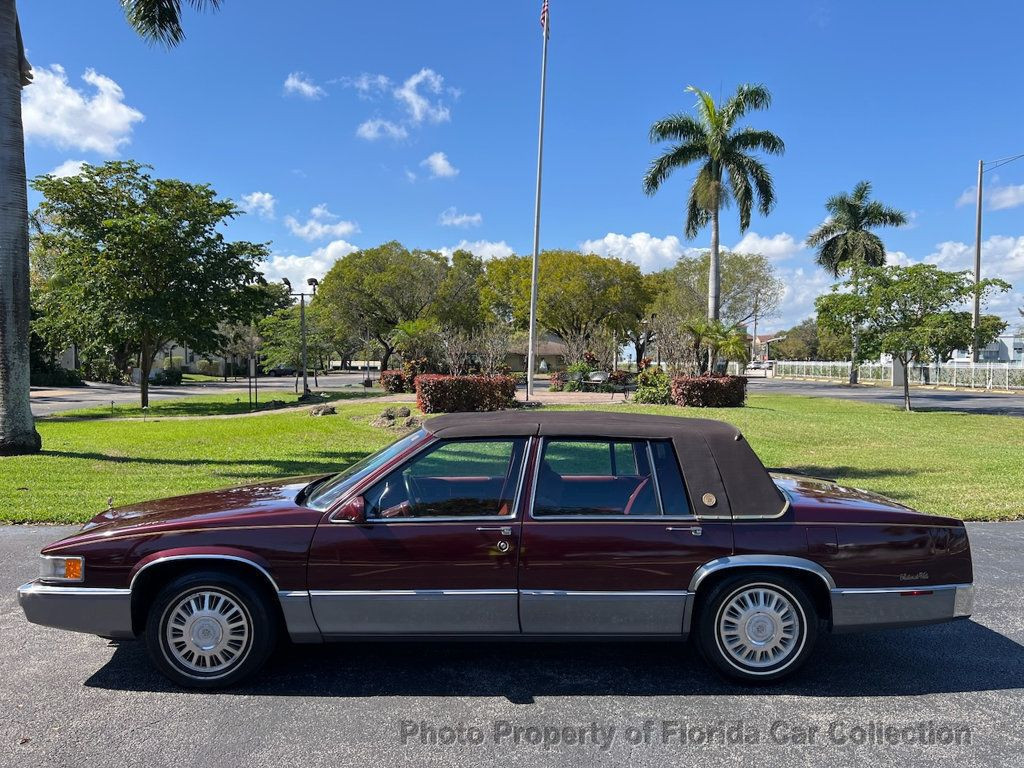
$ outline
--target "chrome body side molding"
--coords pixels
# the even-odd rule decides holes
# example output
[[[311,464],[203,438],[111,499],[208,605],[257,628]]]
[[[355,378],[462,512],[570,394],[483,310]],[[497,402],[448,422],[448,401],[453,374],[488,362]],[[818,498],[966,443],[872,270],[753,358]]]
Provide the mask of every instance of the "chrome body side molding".
[[[812,573],[821,578],[827,588],[831,590],[836,588],[835,581],[825,568],[816,562],[802,558],[790,556],[765,554],[761,555],[734,555],[720,558],[706,563],[696,570],[689,584],[689,592],[696,592],[703,580],[712,574],[727,569],[737,568],[758,567],[791,569]]]

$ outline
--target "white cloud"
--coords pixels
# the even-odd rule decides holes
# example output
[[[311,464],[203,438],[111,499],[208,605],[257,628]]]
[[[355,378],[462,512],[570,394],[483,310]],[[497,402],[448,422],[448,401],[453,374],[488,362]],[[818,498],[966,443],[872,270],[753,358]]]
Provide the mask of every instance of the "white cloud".
[[[306,281],[310,276],[321,280],[338,259],[357,250],[358,247],[343,240],[336,240],[323,247],[315,249],[311,254],[306,256],[296,255],[275,254],[262,265],[265,278],[271,282],[280,282],[282,278],[287,278],[295,288],[307,285]]]
[[[292,234],[310,241],[325,239],[331,237],[340,238],[359,231],[357,226],[354,222],[339,220],[337,216],[329,211],[326,204],[320,204],[311,209],[310,218],[304,222],[300,222],[291,215],[285,217],[284,222]]]
[[[1024,184],[1018,185],[1000,185],[997,177],[993,177],[992,182],[983,188],[983,194],[985,206],[988,210],[1004,210],[1024,205]],[[957,207],[976,205],[977,186],[973,186],[964,190],[956,202]]]
[[[735,252],[760,254],[773,261],[778,261],[790,258],[802,249],[802,244],[798,242],[790,235],[784,232],[771,236],[763,236],[751,230],[731,249]]]
[[[316,84],[311,78],[300,72],[292,72],[287,77],[284,83],[284,90],[286,94],[297,95],[307,99],[314,100],[322,98],[326,93],[323,88]]]
[[[22,118],[26,137],[30,140],[38,140],[52,144],[60,148],[75,148],[110,156],[117,155],[120,147],[130,142],[134,124],[145,119],[142,112],[124,103],[124,92],[116,82],[90,68],[81,78],[96,91],[90,94],[70,86],[64,68],[56,64],[49,68],[43,67],[35,69],[33,84],[23,90]]]
[[[404,172],[408,182],[413,183],[418,179],[416,173],[406,168]]]
[[[439,223],[443,226],[463,227],[478,226],[482,223],[482,214],[478,213],[473,214],[459,213],[453,205],[441,213],[439,217]]]
[[[448,178],[456,176],[460,171],[452,165],[444,152],[437,151],[433,153],[421,162],[420,165],[429,169],[432,178]]]
[[[372,98],[389,89],[392,83],[388,76],[381,74],[363,73],[356,77],[344,77],[339,80],[346,87],[355,89],[361,98]]]
[[[82,160],[69,159],[59,165],[48,174],[60,178],[75,176],[79,174],[86,162]]]
[[[274,210],[276,203],[275,197],[269,192],[257,191],[241,196],[241,207],[244,211],[258,215],[262,218],[269,219],[274,218]]]
[[[829,292],[835,280],[823,270],[813,265],[780,270],[777,275],[783,285],[783,294],[776,315],[761,327],[779,330],[791,328],[807,318],[815,314],[815,302],[816,298]]]
[[[365,121],[358,126],[356,130],[357,137],[372,141],[385,137],[398,140],[407,138],[408,132],[404,126],[379,118],[373,118]]]
[[[439,100],[432,100],[422,92],[438,95],[443,92],[443,77],[430,68],[423,68],[418,72],[406,79],[401,86],[395,89],[393,94],[396,99],[403,103],[409,114],[410,119],[415,123],[427,122],[438,123],[450,120],[450,110]]]
[[[683,246],[678,237],[670,235],[661,239],[645,232],[638,232],[631,235],[608,233],[603,238],[584,241],[579,246],[581,251],[606,256],[611,256],[637,264],[645,272],[653,272],[673,265],[682,255],[694,255],[700,253],[703,249]]]
[[[503,258],[514,254],[514,250],[504,241],[488,241],[484,240],[470,241],[464,239],[452,247],[442,247],[437,250],[447,258],[451,258],[454,251],[459,250],[468,251],[484,259]]]

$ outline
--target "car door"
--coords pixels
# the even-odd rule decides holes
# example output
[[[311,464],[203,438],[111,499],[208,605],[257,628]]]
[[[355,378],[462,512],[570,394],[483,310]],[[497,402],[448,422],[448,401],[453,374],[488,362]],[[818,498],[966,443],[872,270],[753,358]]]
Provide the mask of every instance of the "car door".
[[[680,635],[691,596],[687,589],[695,570],[707,561],[731,554],[733,545],[730,521],[700,521],[691,512],[672,442],[665,440],[577,439],[546,437],[537,456],[530,513],[524,522],[520,561],[520,620],[524,634],[649,635]]]
[[[366,523],[330,520],[318,527],[311,546],[308,570],[311,603],[316,620],[324,636],[391,634],[503,634],[519,632],[516,571],[520,526],[515,510],[520,488],[526,438],[499,438],[434,441],[363,491]]]

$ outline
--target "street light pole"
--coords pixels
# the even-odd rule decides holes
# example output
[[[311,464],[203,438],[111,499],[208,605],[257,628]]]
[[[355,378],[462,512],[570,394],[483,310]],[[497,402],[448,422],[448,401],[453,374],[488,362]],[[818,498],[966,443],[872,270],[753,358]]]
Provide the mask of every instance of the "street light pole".
[[[981,254],[983,182],[984,161],[979,160],[978,165],[976,211],[976,233],[974,274],[975,284],[973,302],[972,327],[972,361],[979,362],[979,341],[980,305],[981,292],[979,288],[981,279]]]
[[[307,347],[306,321],[305,318],[305,298],[307,294],[304,292],[294,292],[290,281],[286,278],[281,279],[288,289],[291,296],[298,296],[300,299],[300,320],[301,354],[302,375],[303,385],[302,398],[308,397],[311,393],[308,384]],[[311,286],[315,297],[318,282],[316,278],[307,278],[307,284]]]

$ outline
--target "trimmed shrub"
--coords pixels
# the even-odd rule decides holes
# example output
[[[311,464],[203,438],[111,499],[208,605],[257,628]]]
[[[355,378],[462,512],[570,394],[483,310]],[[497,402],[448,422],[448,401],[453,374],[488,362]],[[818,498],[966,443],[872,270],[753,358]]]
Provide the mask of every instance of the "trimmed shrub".
[[[30,376],[30,385],[40,387],[75,387],[84,386],[83,376],[78,371],[65,369],[59,366],[55,366],[40,370],[32,370]]]
[[[685,377],[681,376],[672,379],[671,390],[672,400],[676,405],[688,407],[742,407],[745,402],[747,381],[745,377],[735,376],[713,376]]]
[[[401,370],[385,370],[380,372],[379,378],[382,388],[389,393],[401,393],[406,391],[406,378],[405,373]]]
[[[673,402],[672,397],[671,384],[667,375],[661,368],[648,366],[640,371],[637,377],[637,386],[633,402],[645,404],[669,404]]]
[[[219,372],[219,367],[217,363],[211,360],[203,358],[196,362],[196,368],[198,373],[206,375],[217,375]]]
[[[176,386],[182,384],[183,373],[180,368],[165,367],[162,371],[155,372],[151,380],[151,384],[159,386]]]
[[[567,379],[567,376],[565,372],[552,372],[549,377],[549,391],[554,392],[560,392],[564,390]]]
[[[511,407],[515,402],[516,385],[514,380],[507,376],[454,376],[435,374],[420,374],[416,379],[417,406],[424,413],[441,413],[502,410]]]

